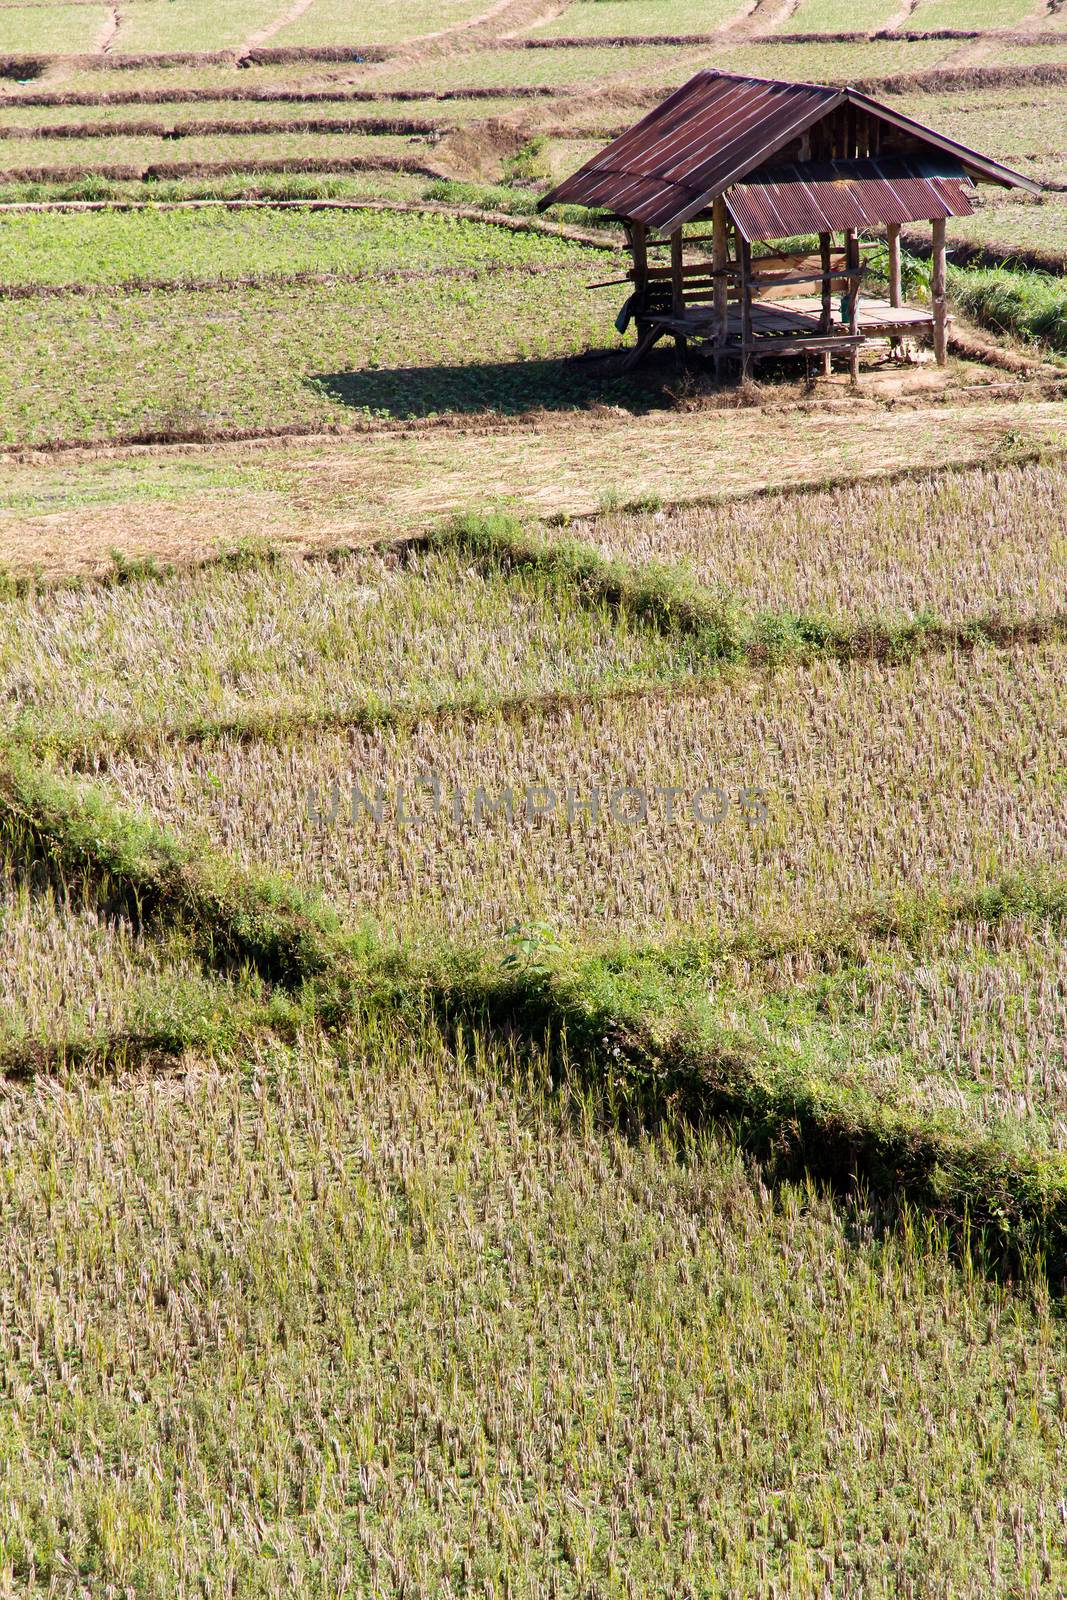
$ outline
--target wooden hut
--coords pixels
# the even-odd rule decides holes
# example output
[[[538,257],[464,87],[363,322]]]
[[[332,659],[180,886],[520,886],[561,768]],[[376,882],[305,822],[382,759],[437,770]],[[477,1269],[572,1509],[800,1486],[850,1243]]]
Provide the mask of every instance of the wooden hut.
[[[701,71],[540,201],[541,208],[566,201],[609,211],[624,224],[633,265],[626,278],[634,285],[623,320],[635,320],[638,338],[628,364],[638,361],[663,335],[672,335],[683,349],[690,338],[709,344],[718,370],[722,359],[735,359],[746,376],[757,359],[787,355],[819,356],[828,372],[833,353],[847,353],[857,377],[860,348],[869,341],[929,336],[939,363],[946,361],[947,321],[945,286],[946,220],[972,214],[971,194],[982,183],[1040,193],[1042,186],[854,89],[773,81],[715,71]],[[929,221],[933,233],[930,304],[906,305],[901,295],[900,232],[902,224]],[[859,234],[884,229],[888,242],[888,298],[865,295]],[[818,255],[790,248],[753,255],[752,245],[819,236]],[[650,249],[669,240],[669,264],[650,261]]]

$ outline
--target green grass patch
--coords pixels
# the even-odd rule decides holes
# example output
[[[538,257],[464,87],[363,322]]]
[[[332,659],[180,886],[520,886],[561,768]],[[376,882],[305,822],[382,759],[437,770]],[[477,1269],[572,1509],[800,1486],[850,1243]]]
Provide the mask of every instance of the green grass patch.
[[[982,325],[995,331],[1042,344],[1059,353],[1067,353],[1067,287],[1063,279],[1048,274],[1009,268],[989,269],[968,268],[951,270],[948,277],[949,293],[955,304]]]
[[[0,283],[22,284],[115,283],[140,279],[180,281],[253,274],[324,272],[375,274],[502,266],[547,265],[602,266],[602,256],[577,244],[547,235],[519,232],[445,215],[382,211],[208,211],[61,214],[22,214],[6,218],[0,232]]]

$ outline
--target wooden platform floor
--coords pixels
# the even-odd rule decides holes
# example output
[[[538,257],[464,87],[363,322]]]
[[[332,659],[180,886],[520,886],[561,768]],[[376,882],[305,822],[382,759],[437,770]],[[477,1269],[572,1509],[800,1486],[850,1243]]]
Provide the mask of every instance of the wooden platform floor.
[[[798,297],[778,301],[760,300],[752,304],[752,328],[754,337],[819,337],[822,309],[821,300],[815,297]],[[857,332],[868,337],[916,334],[932,328],[933,316],[928,308],[909,305],[893,308],[888,301],[862,295],[857,310]],[[715,336],[716,327],[713,307],[698,304],[687,307],[684,317],[678,318],[670,314],[657,315],[641,320],[658,325],[668,332],[701,337]],[[731,303],[728,315],[728,342],[733,343],[741,340],[741,317],[739,308]],[[830,337],[847,337],[850,329],[840,321],[840,297],[834,297]]]

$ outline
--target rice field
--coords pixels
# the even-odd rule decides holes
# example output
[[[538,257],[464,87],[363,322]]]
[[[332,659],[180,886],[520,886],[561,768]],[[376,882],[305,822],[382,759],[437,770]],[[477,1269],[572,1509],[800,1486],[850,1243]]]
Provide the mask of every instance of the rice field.
[[[908,26],[920,30],[956,29],[980,31],[1004,28],[1022,28],[1026,23],[1035,28],[1044,28],[1045,18],[1034,21],[1035,9],[1030,0],[919,0],[908,20]]]
[[[1002,467],[715,506],[607,514],[575,525],[571,532],[598,545],[607,554],[685,564],[702,583],[728,594],[745,609],[894,622],[930,612],[943,619],[1049,614],[1063,610],[1067,601],[1067,469],[1060,461]]]
[[[471,120],[479,120],[515,111],[516,101],[506,95],[469,99],[365,100],[346,86],[310,88],[290,98],[287,91],[266,85],[235,98],[216,91],[175,91],[171,100],[164,85],[153,99],[129,102],[122,100],[97,102],[82,94],[67,102],[39,104],[25,96],[0,104],[0,139],[21,138],[25,132],[42,137],[68,137],[66,129],[90,126],[104,135],[112,128],[135,124],[178,133],[188,124],[234,124],[234,132],[243,132],[245,125],[274,124],[282,131],[299,119],[428,119],[447,126]]]
[[[110,14],[107,5],[45,5],[6,6],[0,9],[0,50],[6,54],[28,55],[37,52],[62,53],[88,53],[94,50],[108,25]]]
[[[115,1035],[178,1027],[183,1016],[234,1003],[238,995],[216,989],[198,964],[175,940],[155,940],[135,931],[127,918],[103,912],[89,897],[61,891],[53,884],[18,871],[12,857],[0,855],[0,1072],[6,1059],[34,1046],[54,1049],[75,1048]]]
[[[857,4],[842,5],[842,0],[800,0],[800,4],[791,13],[783,25],[783,31],[802,33],[823,33],[832,34],[843,31],[871,32],[888,27],[892,19],[901,8],[892,6],[892,0],[862,0]]]
[[[49,299],[0,304],[0,333],[19,354],[0,376],[0,442],[32,444],[59,438],[103,439],[135,433],[171,433],[199,426],[213,432],[283,426],[348,426],[458,411],[507,413],[546,403],[581,404],[590,393],[589,375],[566,359],[596,345],[617,345],[612,306],[585,294],[589,270],[563,265],[543,275],[482,273],[470,279],[427,278],[405,282],[402,292],[382,278],[359,282],[221,288],[210,297],[182,289],[151,291],[105,301]],[[67,378],[73,369],[85,376],[73,391]]]
[[[795,383],[767,368],[733,401],[665,354],[636,380],[615,370],[622,286],[615,252],[435,211],[256,209],[3,212],[0,224],[0,1211],[0,1594],[418,1600],[1040,1600],[1066,1591],[1067,971],[1062,889],[1067,880],[1067,472],[1054,282],[1043,330],[1012,313],[997,367],[965,358]],[[701,67],[828,82],[922,74],[894,105],[1014,165],[1060,180],[1062,103],[1058,46],[1003,38],[837,39],[880,29],[1059,29],[1020,0],[742,6],[738,0],[393,0],[386,6],[132,0],[127,5],[0,6],[0,54],[64,56],[0,93],[0,201],[359,196],[529,214],[544,187]],[[985,204],[948,237],[1063,252],[1061,196]],[[952,267],[953,307],[973,306],[979,273]],[[638,41],[722,31],[705,47]],[[126,67],[134,54],[191,54],[193,60]],[[292,57],[238,67],[257,45]]]
[[[918,1220],[886,1238],[871,1215],[791,1185],[771,1190],[726,1146],[673,1127],[634,1142],[558,1107],[538,1056],[477,1036],[457,1055],[434,1032],[362,1024],[337,1041],[253,1049],[233,1072],[204,1063],[160,1092],[140,1083],[0,1100],[5,1148],[2,1267],[4,1563],[15,1584],[47,1583],[73,1566],[98,1585],[163,1595],[242,1584],[263,1597],[354,1589],[444,1597],[473,1582],[523,1595],[711,1593],[821,1597],[829,1584],[860,1584],[868,1595],[1052,1593],[1067,1570],[1059,1503],[1064,1426],[1062,1326],[1038,1286],[1011,1291],[954,1269],[936,1230]]]
[[[733,1036],[752,1040],[758,1049],[835,1082],[853,1083],[894,1107],[911,1106],[925,1119],[952,1118],[991,1133],[1011,1148],[1063,1154],[1067,1147],[1067,953],[1062,926],[1019,918],[993,925],[967,924],[923,936],[917,946],[891,942],[877,949],[864,961],[821,972],[810,951],[767,964],[739,958],[718,971],[704,1011],[705,1021]]]
[[[529,30],[530,38],[581,38],[702,34],[714,32],[742,15],[744,8],[737,0],[614,0],[613,4],[598,0],[573,0],[558,15],[538,24]]]
[[[666,83],[683,79],[687,69],[693,71],[694,47],[676,49],[636,45],[594,47],[577,50],[564,47],[529,50],[517,45],[502,45],[496,48],[409,61],[400,56],[373,69],[373,88],[386,92],[415,90],[426,93],[470,87],[521,90],[532,85],[576,88],[584,92],[590,84],[605,84],[613,78],[642,79]]]
[[[974,148],[993,149],[1007,165],[1020,158],[1047,160],[1067,145],[1067,133],[1060,137],[1067,114],[1067,87],[1043,84],[1023,88],[997,87],[985,91],[938,95],[930,93],[894,96],[891,104],[905,113]],[[983,199],[996,200],[996,189],[984,189]]]
[[[825,906],[929,886],[980,884],[1034,861],[1061,863],[1067,853],[1062,753],[1065,651],[1048,646],[1013,655],[990,651],[927,658],[907,664],[829,663],[740,675],[683,695],[601,699],[527,716],[489,715],[469,724],[418,724],[413,730],[349,731],[178,748],[159,757],[118,757],[109,763],[105,784],[119,802],[209,840],[250,864],[286,869],[305,885],[316,885],[354,921],[369,918],[391,932],[490,937],[521,921],[544,922],[564,937],[669,936],[687,928],[803,921]],[[750,797],[763,793],[766,817]]]
[[[165,176],[173,169],[201,167],[224,172],[231,166],[249,171],[283,161],[304,163],[309,171],[326,171],[357,163],[369,168],[400,163],[426,170],[432,152],[426,141],[405,134],[307,133],[282,131],[259,136],[218,134],[185,138],[117,136],[98,138],[30,139],[0,144],[0,181],[13,181],[21,174],[39,174],[44,182],[63,183],[92,172],[113,172],[116,177]]]
[[[461,554],[419,555],[400,565],[395,554],[370,551],[344,558],[280,559],[255,569],[210,566],[129,586],[33,591],[0,607],[0,699],[7,727],[69,742],[203,726],[258,715],[293,721],[413,711],[496,700],[504,690],[514,696],[584,692],[652,680],[669,683],[695,668],[699,656],[636,621],[594,607],[536,578],[478,573]]]
[[[391,0],[390,5],[369,8],[356,14],[346,0],[313,0],[296,19],[288,23],[274,36],[272,43],[284,46],[391,44],[468,26],[488,8],[482,0]]]
[[[111,52],[119,57],[128,54],[207,51],[239,48],[281,13],[277,0],[228,0],[224,6],[206,8],[194,0],[134,0],[122,10],[120,25],[111,45]]]

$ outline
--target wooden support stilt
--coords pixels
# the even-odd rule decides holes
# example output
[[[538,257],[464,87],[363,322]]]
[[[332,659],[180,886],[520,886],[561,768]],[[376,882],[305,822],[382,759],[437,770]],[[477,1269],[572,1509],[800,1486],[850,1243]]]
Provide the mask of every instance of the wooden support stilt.
[[[629,224],[627,228],[629,245],[634,265],[633,269],[635,290],[642,295],[646,291],[648,283],[647,232],[645,224],[635,222]]]
[[[729,258],[728,217],[725,200],[721,197],[713,202],[712,229],[712,250],[713,266],[720,271],[727,266]],[[728,285],[726,277],[716,279],[713,293],[716,327],[715,375],[717,382],[721,375],[722,354],[721,350],[728,338]]]
[[[898,307],[902,304],[901,251],[900,239],[901,231],[900,224],[888,224],[887,229],[887,236],[889,263],[889,299],[891,307]]]
[[[946,364],[947,356],[946,257],[946,224],[944,218],[932,221],[932,255],[931,294],[934,328],[934,349],[936,362],[942,366]]]
[[[856,335],[858,331],[858,319],[859,281],[854,278],[849,280],[849,308],[848,327],[851,335]],[[851,271],[859,269],[860,255],[858,237],[854,230],[845,230],[846,267]],[[850,350],[850,377],[853,384],[858,382],[860,370],[859,353],[859,345],[853,345]]]
[[[738,234],[738,247],[740,274],[739,284],[741,315],[742,354],[741,359],[741,375],[742,381],[750,379],[753,368],[753,357],[751,347],[753,341],[752,322],[752,291],[751,248],[750,243]]]
[[[900,239],[901,229],[899,224],[888,224],[887,229],[888,261],[889,273],[889,302],[892,307],[897,308],[902,304],[901,252]],[[895,353],[903,352],[903,341],[899,338],[891,338],[890,347]]]
[[[819,235],[821,268],[823,279],[821,287],[822,308],[820,322],[820,331],[825,334],[829,334],[832,320],[832,285],[828,276],[831,269],[831,234],[827,232]],[[822,375],[830,377],[832,369],[831,354],[827,349],[822,356]]]
[[[684,251],[683,230],[681,226],[671,235],[671,265],[672,307],[673,315],[678,318],[683,318],[685,313],[684,286]],[[676,349],[684,353],[687,348],[687,340],[683,335],[675,334]]]

